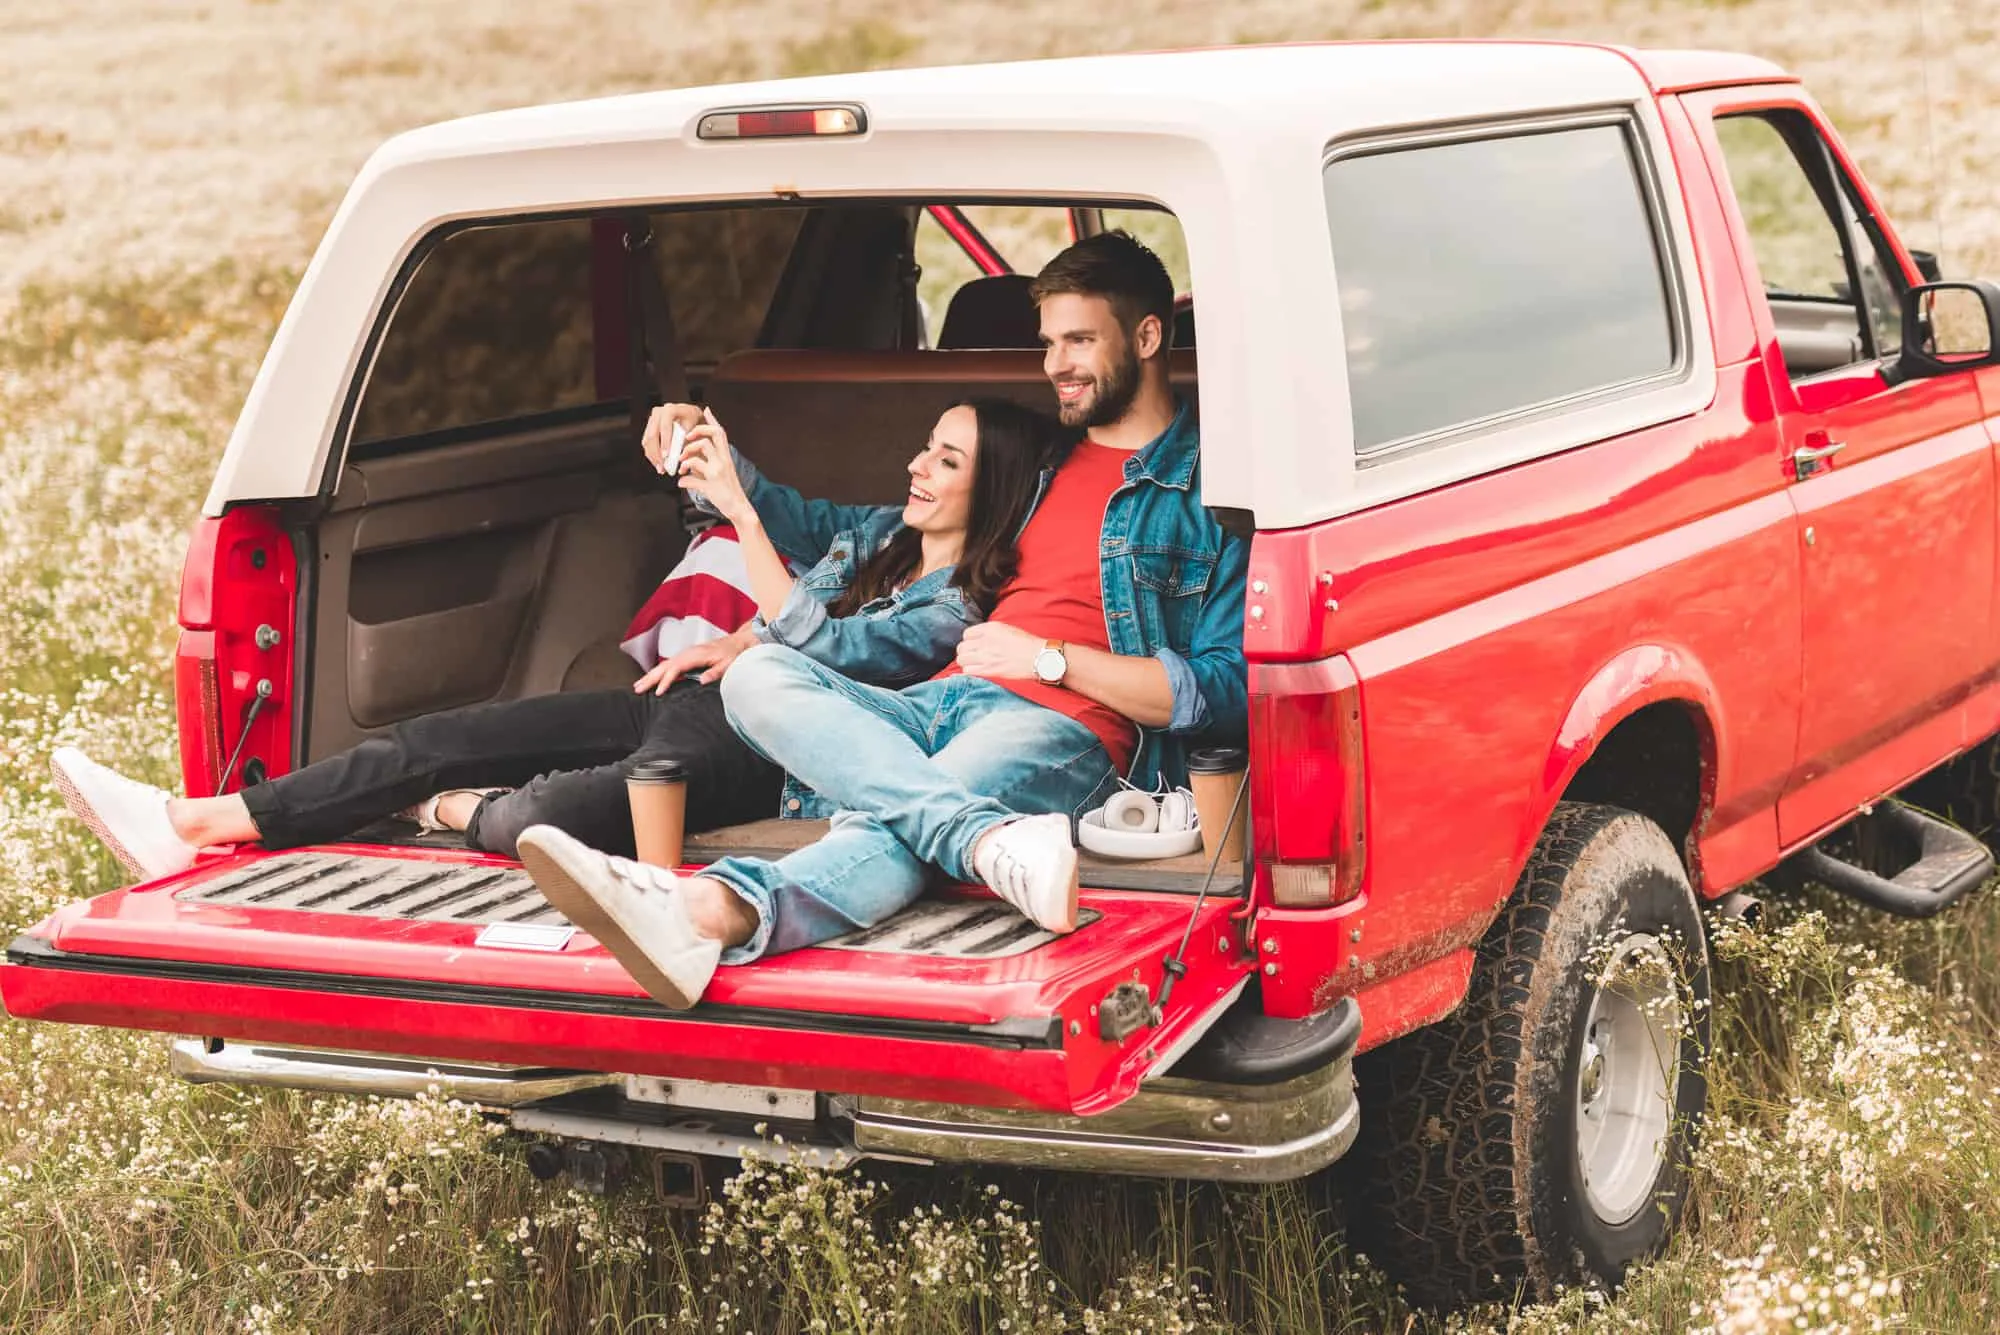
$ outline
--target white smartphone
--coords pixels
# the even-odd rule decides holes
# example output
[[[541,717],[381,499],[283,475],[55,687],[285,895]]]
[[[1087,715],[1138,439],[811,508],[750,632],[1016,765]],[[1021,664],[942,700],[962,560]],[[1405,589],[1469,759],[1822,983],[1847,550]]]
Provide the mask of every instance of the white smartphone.
[[[668,447],[665,454],[661,471],[666,476],[677,476],[687,436],[687,430],[679,421],[675,421],[673,427]]]

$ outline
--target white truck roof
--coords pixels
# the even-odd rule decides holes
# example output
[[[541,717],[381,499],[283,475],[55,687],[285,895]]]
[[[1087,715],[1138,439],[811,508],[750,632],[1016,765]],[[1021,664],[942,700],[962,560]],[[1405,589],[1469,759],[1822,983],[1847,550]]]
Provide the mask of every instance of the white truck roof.
[[[1288,527],[1354,507],[1355,477],[1347,442],[1344,364],[1320,170],[1331,141],[1384,129],[1587,108],[1630,106],[1657,139],[1652,99],[1662,69],[1679,79],[1784,79],[1783,71],[1750,58],[1547,43],[1416,42],[1251,47],[867,73],[683,89],[484,114],[408,132],[385,143],[360,171],[310,263],[252,388],[205,506],[313,495],[323,478],[348,388],[377,312],[407,254],[438,224],[471,218],[676,202],[855,196],[1077,198],[1158,202],[1176,213],[1187,241],[1200,321],[1205,500],[1253,510],[1264,527]],[[716,107],[858,101],[868,110],[868,133],[857,138],[727,142],[697,141],[695,120]]]

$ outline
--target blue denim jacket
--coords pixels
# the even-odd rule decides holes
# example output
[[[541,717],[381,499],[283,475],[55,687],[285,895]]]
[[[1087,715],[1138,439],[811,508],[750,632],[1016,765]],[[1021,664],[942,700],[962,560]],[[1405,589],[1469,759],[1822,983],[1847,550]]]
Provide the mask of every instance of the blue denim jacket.
[[[928,678],[950,662],[966,628],[982,616],[950,582],[956,567],[944,567],[863,605],[851,616],[836,619],[825,610],[851,586],[861,567],[903,527],[901,506],[844,505],[805,497],[792,488],[766,480],[748,459],[736,452],[737,474],[773,545],[794,567],[811,562],[774,618],[754,617],[751,625],[762,640],[792,647],[835,671],[859,681],[896,689]],[[835,809],[788,775],[781,806],[782,816],[824,819]]]
[[[1243,745],[1247,737],[1247,667],[1242,645],[1248,542],[1227,533],[1202,503],[1198,485],[1199,427],[1193,408],[1183,401],[1167,431],[1125,461],[1123,482],[1108,502],[1100,539],[1101,576],[1109,647],[1115,654],[1158,657],[1166,669],[1173,700],[1171,720],[1164,728],[1142,728],[1131,771],[1141,787],[1186,783],[1185,753],[1193,745]]]

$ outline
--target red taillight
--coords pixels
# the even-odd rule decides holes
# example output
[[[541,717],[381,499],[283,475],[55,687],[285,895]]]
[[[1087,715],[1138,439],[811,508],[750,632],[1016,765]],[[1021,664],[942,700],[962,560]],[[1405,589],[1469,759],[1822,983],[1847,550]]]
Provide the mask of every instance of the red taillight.
[[[180,635],[175,662],[176,701],[183,779],[188,795],[205,796],[242,786],[246,777],[287,772],[291,765],[291,713],[297,573],[292,544],[276,511],[267,507],[243,507],[197,521],[184,565],[179,602]]]
[[[860,106],[850,104],[817,107],[751,108],[717,110],[703,114],[697,123],[697,139],[724,140],[848,136],[861,135],[866,129],[866,114]]]
[[[1360,892],[1365,864],[1365,798],[1359,681],[1346,657],[1338,656],[1316,662],[1292,665],[1254,664],[1251,670],[1251,823],[1257,864],[1268,872],[1268,889],[1274,904],[1291,907],[1314,907],[1346,902]]]
[[[214,655],[214,635],[202,630],[182,630],[175,656],[175,695],[184,790],[194,796],[212,795],[222,770],[219,682]]]

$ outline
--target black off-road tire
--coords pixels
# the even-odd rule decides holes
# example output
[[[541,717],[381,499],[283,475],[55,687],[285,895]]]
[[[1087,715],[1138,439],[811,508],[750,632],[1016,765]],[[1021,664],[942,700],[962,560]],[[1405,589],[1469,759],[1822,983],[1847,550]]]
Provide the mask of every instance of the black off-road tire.
[[[1363,1057],[1357,1075],[1364,1125],[1345,1167],[1351,1245],[1375,1259],[1422,1305],[1447,1307],[1486,1299],[1544,1299],[1561,1286],[1593,1281],[1609,1284],[1668,1240],[1682,1209],[1696,1130],[1706,1099],[1709,967],[1699,908],[1670,839],[1649,820],[1618,808],[1567,803],[1559,805],[1505,907],[1478,947],[1467,998],[1455,1014]],[[1679,1002],[1678,1039],[1658,1042],[1678,1057],[1661,1076],[1661,1100],[1674,1108],[1660,1163],[1635,1214],[1607,1223],[1585,1191],[1579,1139],[1588,1017],[1612,955],[1635,962],[1647,937],[1645,959],[1671,958],[1673,981],[1656,985]],[[1643,1168],[1630,1181],[1646,1184]]]

